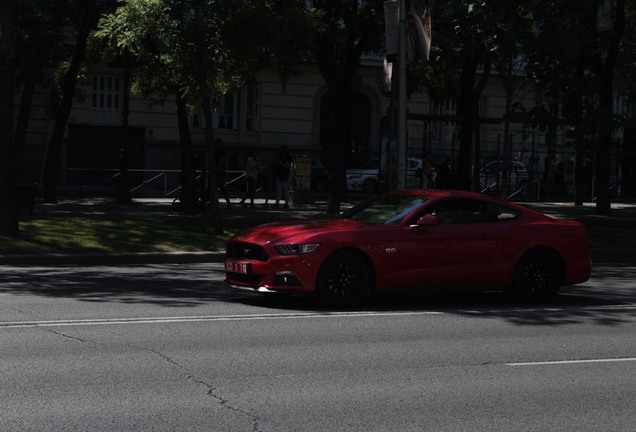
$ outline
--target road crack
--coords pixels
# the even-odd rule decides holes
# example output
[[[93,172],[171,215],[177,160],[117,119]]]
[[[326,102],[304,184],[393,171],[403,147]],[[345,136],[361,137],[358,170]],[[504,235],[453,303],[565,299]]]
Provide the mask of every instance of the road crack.
[[[187,380],[199,385],[204,386],[207,390],[206,395],[215,401],[219,405],[228,410],[246,417],[252,422],[252,432],[261,432],[259,425],[260,417],[245,410],[232,405],[230,400],[220,395],[217,388],[213,385],[206,381],[196,377],[189,369],[171,357],[151,348],[147,348],[126,344],[121,346],[124,346],[139,351],[150,353],[162,359],[171,365],[179,369],[183,374]],[[60,337],[79,342],[105,346],[111,346],[114,344],[107,344],[88,339],[73,336],[47,328],[45,331]]]
[[[125,345],[130,348],[151,353],[161,358],[170,364],[182,371],[187,380],[207,388],[206,395],[215,401],[224,408],[238,414],[245,416],[251,420],[253,426],[251,431],[256,432],[261,432],[259,425],[260,417],[243,409],[233,406],[230,400],[218,394],[218,390],[214,385],[194,376],[189,369],[171,357],[153,349],[129,345]]]

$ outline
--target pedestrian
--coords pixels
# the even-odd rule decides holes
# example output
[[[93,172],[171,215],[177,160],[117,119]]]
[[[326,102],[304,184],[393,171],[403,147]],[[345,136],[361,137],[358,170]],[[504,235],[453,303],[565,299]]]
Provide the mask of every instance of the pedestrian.
[[[247,207],[246,201],[249,197],[250,203],[250,207],[254,207],[254,197],[256,190],[257,181],[259,172],[258,159],[259,161],[258,155],[253,149],[249,149],[248,156],[246,162],[245,174],[246,178],[247,186],[247,190],[246,194],[242,199],[240,203],[243,207]]]
[[[227,170],[226,166],[227,160],[227,154],[222,141],[219,137],[214,142],[215,155],[216,167],[215,166],[217,188],[219,188],[226,202],[226,209],[231,209],[232,208],[229,197],[226,187],[226,182]]]
[[[274,166],[270,163],[266,163],[259,166],[259,170],[257,186],[262,188],[265,200],[264,203],[264,207],[268,207],[267,206],[270,200],[274,201],[276,186],[276,178],[274,172]]]
[[[434,186],[433,183],[432,169],[430,157],[430,153],[426,152],[422,161],[421,185],[422,189],[426,189]]]
[[[288,150],[287,146],[283,145],[280,148],[274,162],[274,171],[276,178],[276,200],[273,207],[278,208],[281,197],[284,201],[283,209],[289,209],[289,183],[291,171],[292,158]]]
[[[447,158],[437,167],[437,173],[436,186],[437,188],[446,189],[450,188],[451,159],[452,158]]]

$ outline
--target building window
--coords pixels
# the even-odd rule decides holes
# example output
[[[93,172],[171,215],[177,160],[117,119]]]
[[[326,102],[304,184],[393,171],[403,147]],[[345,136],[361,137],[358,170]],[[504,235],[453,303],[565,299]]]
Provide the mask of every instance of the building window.
[[[220,130],[249,131],[259,131],[259,86],[253,86],[240,93],[223,95],[218,101],[216,110],[213,113],[213,127]],[[193,116],[193,128],[205,128],[205,120],[203,110],[199,109]]]
[[[214,114],[214,129],[238,130],[238,105],[240,95],[232,94],[226,94],[221,97],[218,104],[218,110]]]
[[[121,78],[117,76],[107,75],[93,76],[91,100],[91,120],[93,123],[106,124],[119,124],[121,121]]]
[[[440,144],[448,143],[452,142],[456,123],[455,118],[457,110],[456,109],[456,101],[453,99],[447,99],[443,100],[431,100],[430,113],[433,115],[446,116],[449,120],[443,120],[433,121],[431,124],[431,136],[432,140]]]

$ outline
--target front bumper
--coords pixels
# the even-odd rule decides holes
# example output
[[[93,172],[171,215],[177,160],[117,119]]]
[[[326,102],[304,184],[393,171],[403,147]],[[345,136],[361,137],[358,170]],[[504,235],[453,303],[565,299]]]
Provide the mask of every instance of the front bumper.
[[[280,293],[287,292],[313,292],[319,265],[317,257],[312,257],[289,256],[280,256],[264,261],[246,261],[249,269],[247,273],[242,273],[227,271],[228,267],[226,264],[226,282],[229,287],[244,290],[265,293],[276,292]]]

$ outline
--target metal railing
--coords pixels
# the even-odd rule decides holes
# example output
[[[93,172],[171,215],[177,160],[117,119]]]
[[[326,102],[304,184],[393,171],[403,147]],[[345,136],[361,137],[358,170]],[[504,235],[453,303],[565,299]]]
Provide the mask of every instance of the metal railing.
[[[119,169],[103,169],[67,168],[60,177],[59,188],[62,194],[75,194],[82,196],[113,194],[118,180],[121,174]],[[174,198],[180,195],[182,189],[181,178],[182,170],[127,169],[127,173],[130,193],[135,196]],[[243,193],[245,189],[244,181],[245,175],[244,171],[228,171],[227,175],[226,186],[231,195]],[[207,172],[199,170],[195,172],[197,181],[207,186],[206,176]]]

